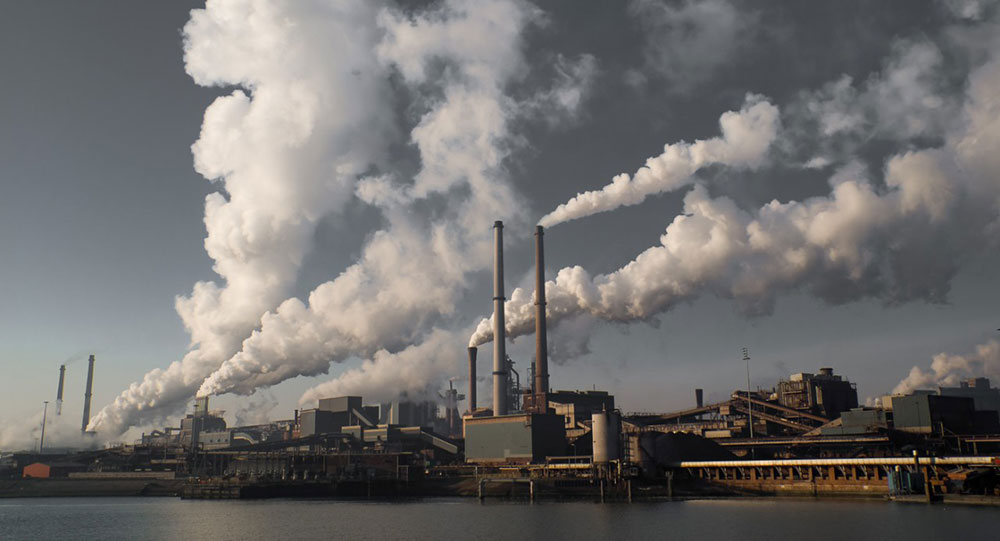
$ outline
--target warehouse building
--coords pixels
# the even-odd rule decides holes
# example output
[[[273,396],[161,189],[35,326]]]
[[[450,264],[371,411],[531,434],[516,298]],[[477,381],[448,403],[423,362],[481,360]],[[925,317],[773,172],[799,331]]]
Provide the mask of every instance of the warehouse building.
[[[465,418],[466,444],[466,461],[472,463],[532,463],[543,462],[547,456],[560,456],[566,454],[566,436],[564,416],[551,413],[544,414],[534,413],[521,413],[509,415],[477,418],[469,417]]]

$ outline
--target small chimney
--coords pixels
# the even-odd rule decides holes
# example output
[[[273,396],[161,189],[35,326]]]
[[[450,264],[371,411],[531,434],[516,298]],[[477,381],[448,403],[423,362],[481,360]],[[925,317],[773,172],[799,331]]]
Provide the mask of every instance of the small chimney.
[[[468,397],[469,413],[473,412],[477,407],[477,367],[476,365],[478,349],[477,347],[468,347],[469,373],[469,382]]]
[[[65,365],[61,365],[59,369],[59,377],[57,390],[56,405],[56,416],[61,415],[61,408],[63,400],[64,381],[65,375]]]
[[[85,434],[90,420],[90,412],[91,404],[95,356],[90,354],[88,364],[89,362],[86,384],[84,405],[82,421],[82,432]]]
[[[696,390],[695,388],[696,407],[700,408],[703,407],[703,389],[697,388]]]
[[[496,221],[494,225],[495,254],[494,267],[494,299],[493,374],[493,404],[494,416],[507,415],[508,378],[506,368],[504,300],[505,302],[503,267],[503,226],[502,221]]]

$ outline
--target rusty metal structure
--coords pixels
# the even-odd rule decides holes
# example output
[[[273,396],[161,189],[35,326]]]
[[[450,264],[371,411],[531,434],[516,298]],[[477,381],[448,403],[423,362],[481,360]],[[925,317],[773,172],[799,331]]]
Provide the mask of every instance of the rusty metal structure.
[[[929,501],[951,494],[974,490],[976,478],[983,476],[992,477],[1000,473],[1000,457],[984,456],[930,457],[908,457],[765,460],[683,461],[669,465],[677,471],[684,472],[705,483],[754,494],[847,495],[907,496],[915,494]]]
[[[753,422],[757,423],[757,435],[780,435],[787,436],[802,435],[828,423],[830,419],[805,411],[797,410],[766,399],[757,393],[748,393],[744,391],[735,391],[728,400],[670,413],[630,413],[628,417],[630,422],[643,426],[661,426],[675,430],[684,427],[684,431],[697,432],[705,436],[737,436],[747,431],[750,415],[750,407],[753,407]],[[728,431],[724,434],[710,431]]]

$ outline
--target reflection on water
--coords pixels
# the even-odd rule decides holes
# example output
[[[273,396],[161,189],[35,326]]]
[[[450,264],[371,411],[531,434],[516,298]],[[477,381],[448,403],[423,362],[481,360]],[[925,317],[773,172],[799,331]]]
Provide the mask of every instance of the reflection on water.
[[[714,500],[637,504],[479,502],[467,499],[384,502],[269,500],[261,501],[185,501],[169,498],[56,498],[0,500],[0,539],[245,539],[636,539],[810,539],[922,539],[947,537],[960,540],[995,539],[1000,527],[1000,509],[858,501],[769,499],[763,500]]]

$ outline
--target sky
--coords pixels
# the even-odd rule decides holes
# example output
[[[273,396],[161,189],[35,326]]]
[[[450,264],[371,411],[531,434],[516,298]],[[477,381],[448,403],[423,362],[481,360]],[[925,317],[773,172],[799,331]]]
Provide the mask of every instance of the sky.
[[[176,424],[196,394],[210,394],[232,424],[284,418],[324,396],[358,393],[374,401],[435,394],[451,380],[464,393],[466,345],[480,342],[480,376],[491,366],[492,223],[505,221],[509,353],[524,375],[532,354],[533,224],[545,224],[552,386],[558,389],[607,389],[625,411],[667,411],[692,404],[694,387],[719,400],[746,382],[741,347],[749,348],[752,385],[769,389],[780,377],[830,366],[857,384],[860,400],[979,374],[1000,379],[999,287],[1000,169],[994,150],[1000,142],[1000,8],[989,0],[853,2],[671,1],[586,2],[513,0],[240,2],[20,2],[0,7],[0,449],[32,446],[45,399],[53,402],[59,365],[68,361],[66,403],[51,428],[55,444],[73,445],[79,429],[87,354],[97,355],[91,426],[103,441],[129,441],[152,427]],[[488,401],[490,383],[481,377],[479,397]]]

